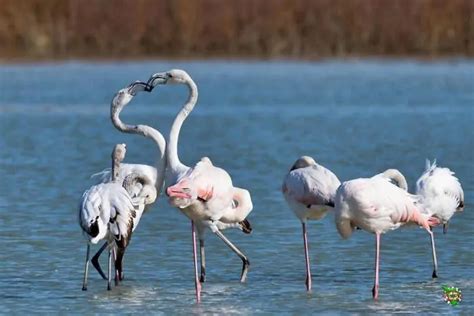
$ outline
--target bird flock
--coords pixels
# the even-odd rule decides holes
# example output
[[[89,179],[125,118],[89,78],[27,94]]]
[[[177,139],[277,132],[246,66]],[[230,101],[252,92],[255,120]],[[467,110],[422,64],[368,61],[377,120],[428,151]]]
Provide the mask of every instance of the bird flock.
[[[198,89],[191,77],[183,70],[174,69],[152,75],[147,82],[137,81],[118,91],[111,102],[110,116],[114,126],[121,132],[141,135],[152,140],[159,150],[156,166],[123,163],[126,153],[126,144],[116,144],[112,153],[112,167],[94,175],[98,183],[85,191],[81,198],[79,210],[79,223],[87,242],[87,247],[82,290],[86,290],[90,262],[107,284],[107,289],[111,290],[112,272],[116,286],[124,279],[123,268],[124,255],[146,207],[154,203],[164,189],[171,205],[179,209],[191,222],[196,301],[201,302],[201,289],[206,277],[204,233],[209,230],[224,242],[242,261],[240,281],[245,283],[250,263],[248,257],[221,232],[228,228],[237,228],[247,235],[253,230],[247,218],[253,207],[250,192],[244,188],[235,187],[230,176],[225,170],[214,165],[208,157],[202,157],[194,166],[186,166],[180,161],[178,153],[178,140],[182,125],[197,103]],[[464,196],[461,184],[450,169],[438,167],[435,162],[427,161],[425,171],[417,181],[415,194],[409,194],[406,178],[396,169],[389,169],[370,178],[360,178],[341,182],[335,174],[308,156],[302,156],[293,164],[283,180],[282,193],[288,205],[302,224],[306,272],[306,290],[311,291],[312,283],[306,221],[322,219],[329,212],[334,212],[337,230],[345,240],[357,229],[375,234],[375,272],[373,298],[377,300],[379,292],[380,235],[405,225],[419,226],[425,229],[430,236],[433,264],[433,278],[438,277],[438,268],[433,227],[443,224],[443,233],[447,232],[449,221],[454,214],[464,209]],[[174,120],[167,139],[155,128],[145,125],[129,125],[121,121],[119,114],[139,92],[152,92],[155,87],[168,84],[184,84],[189,88],[188,98]],[[99,257],[106,248],[108,252],[108,268],[106,276],[100,265]],[[90,260],[90,245],[104,243]],[[199,241],[200,268],[198,262],[197,238]]]

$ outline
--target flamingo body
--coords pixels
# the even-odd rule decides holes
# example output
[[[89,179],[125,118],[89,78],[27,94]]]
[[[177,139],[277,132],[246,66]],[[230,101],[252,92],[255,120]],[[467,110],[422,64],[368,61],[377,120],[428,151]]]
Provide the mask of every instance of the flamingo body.
[[[438,220],[430,216],[428,212],[420,202],[418,197],[410,194],[405,190],[393,184],[391,180],[403,186],[407,183],[399,171],[392,169],[371,178],[361,178],[344,182],[337,190],[335,201],[335,219],[337,230],[343,238],[349,238],[356,227],[375,234],[376,238],[375,280],[373,290],[373,298],[378,299],[380,240],[381,234],[388,232],[408,223],[416,224],[426,229],[429,234],[433,236],[430,227],[439,224]],[[433,258],[434,266],[437,267],[436,254],[434,248],[434,242],[432,238]],[[390,170],[395,171],[396,176],[404,179],[391,179]]]
[[[231,178],[225,170],[214,166],[209,158],[203,157],[192,169],[181,162],[178,155],[178,141],[180,130],[185,120],[195,106],[198,96],[198,90],[196,84],[184,70],[174,69],[167,72],[154,74],[147,82],[152,89],[155,85],[174,84],[186,84],[189,90],[188,99],[177,115],[171,127],[167,144],[166,152],[168,168],[166,172],[166,186],[170,204],[179,208],[191,221],[192,232],[196,298],[200,302],[201,284],[205,278],[204,239],[204,231],[208,228],[221,239],[239,256],[243,263],[241,282],[245,281],[249,264],[247,257],[221,233],[221,229],[236,227],[249,234],[251,230],[250,223],[244,218],[253,210],[249,192],[242,189],[233,187]],[[196,225],[200,244],[201,270],[201,278],[198,277],[197,266],[197,252],[195,227]],[[234,222],[241,219],[241,222]]]
[[[421,210],[422,206],[418,202],[416,197],[403,190],[381,177],[375,177],[368,179],[357,179],[345,182],[341,186],[337,191],[336,200],[336,224],[339,232],[343,238],[348,238],[351,234],[354,227],[358,227],[369,232],[382,234],[388,231],[396,229],[409,222],[415,223],[429,230],[429,224],[427,216]]]
[[[308,219],[314,220],[318,220],[323,218],[329,210],[333,208],[336,191],[340,184],[340,182],[336,175],[326,168],[316,163],[314,159],[308,156],[302,156],[295,162],[283,180],[282,191],[285,199],[292,210],[302,223],[306,270],[306,285],[307,291],[311,290],[312,284],[308,244],[306,223]]]
[[[286,176],[282,188],[283,193],[286,200],[290,207],[301,221],[305,221],[308,219],[313,219],[318,220],[323,218],[326,214],[334,205],[334,199],[336,191],[340,184],[340,182],[336,175],[324,167],[314,162],[312,165],[302,168],[291,170]]]
[[[416,192],[422,199],[424,205],[429,209],[433,216],[439,219],[442,224],[447,224],[455,212],[462,211],[464,207],[464,192],[458,179],[450,169],[446,168],[437,167],[436,162],[431,163],[427,160],[426,168],[424,172],[417,181],[416,186],[417,187]]]
[[[84,232],[86,237],[92,244],[96,244],[100,241],[106,239],[129,239],[130,232],[134,230],[138,223],[141,214],[136,212],[131,199],[126,190],[118,183],[111,182],[93,186],[83,194],[81,201],[80,216],[80,225]]]

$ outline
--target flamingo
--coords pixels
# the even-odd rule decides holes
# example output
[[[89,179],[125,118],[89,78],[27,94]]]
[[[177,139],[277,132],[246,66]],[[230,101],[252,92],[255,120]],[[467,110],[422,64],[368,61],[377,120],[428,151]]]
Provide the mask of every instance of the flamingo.
[[[243,263],[240,281],[245,282],[249,265],[249,261],[246,255],[229,240],[221,231],[227,228],[239,228],[245,233],[250,233],[252,229],[246,218],[253,208],[250,193],[244,189],[234,187],[230,176],[225,170],[214,166],[209,158],[204,157],[193,167],[189,167],[180,162],[178,155],[178,139],[180,130],[184,121],[196,104],[198,96],[197,86],[191,78],[185,71],[173,69],[167,72],[154,74],[147,83],[152,87],[161,84],[186,84],[189,89],[189,98],[174,120],[170,132],[166,151],[168,167],[166,171],[166,186],[170,204],[180,209],[191,221],[196,299],[200,303],[201,293],[201,282],[205,282],[205,262],[204,233],[208,228],[216,235],[234,252],[239,256]],[[198,277],[196,236],[196,228],[200,242],[201,278]]]
[[[425,171],[416,182],[416,194],[420,196],[423,204],[430,211],[434,217],[438,218],[443,226],[443,233],[447,233],[448,224],[450,219],[455,213],[463,210],[464,206],[464,195],[463,190],[459,181],[451,170],[447,168],[437,167],[435,160],[432,164],[427,159]],[[435,258],[435,263],[433,270],[432,277],[436,279],[438,275],[437,266],[437,262]],[[432,249],[435,249],[434,242],[434,233],[430,235],[431,239]],[[432,254],[436,259],[436,251]]]
[[[118,130],[125,133],[137,134],[151,139],[158,146],[158,151],[157,168],[142,164],[133,164],[123,163],[117,176],[123,182],[129,175],[135,175],[128,178],[134,180],[128,182],[126,187],[136,206],[138,206],[138,212],[143,213],[145,206],[152,204],[160,193],[163,186],[166,166],[166,158],[165,156],[166,142],[163,136],[158,130],[146,125],[129,125],[122,122],[119,115],[124,108],[138,92],[144,91],[151,92],[152,88],[147,83],[136,81],[125,88],[118,91],[113,98],[111,104],[110,116],[113,124]],[[94,256],[92,260],[93,265],[103,278],[106,278],[100,267],[99,258],[103,250],[107,247],[107,243],[105,243]],[[112,176],[110,169],[107,169],[95,174],[91,177],[99,177],[101,183],[106,183],[110,181]],[[123,255],[119,248],[116,265],[121,269]],[[123,279],[122,272],[119,279]]]
[[[306,270],[306,285],[307,291],[311,290],[312,283],[311,276],[307,234],[306,223],[308,219],[318,220],[323,218],[329,210],[333,209],[336,191],[340,184],[340,181],[334,173],[322,166],[316,163],[314,159],[308,156],[301,156],[293,165],[285,177],[283,182],[282,191],[286,201],[295,214],[302,223]]]
[[[371,178],[361,178],[343,182],[336,192],[335,203],[335,220],[338,232],[344,239],[349,238],[356,227],[375,234],[376,238],[375,279],[372,292],[374,299],[378,299],[379,287],[380,235],[408,223],[413,223],[423,227],[431,235],[432,233],[430,227],[436,225],[440,222],[435,218],[430,216],[417,196],[409,194],[406,189],[397,186],[390,181],[406,184],[406,181],[401,173],[395,169],[390,169]]]
[[[106,245],[109,249],[107,287],[109,291],[111,288],[111,274],[112,252],[116,255],[116,246],[119,245],[123,248],[127,246],[133,231],[138,223],[141,214],[136,211],[131,198],[126,190],[122,185],[117,177],[119,173],[120,162],[124,159],[126,151],[126,144],[119,144],[114,147],[112,154],[112,181],[107,183],[103,183],[93,186],[83,194],[80,205],[79,214],[79,223],[88,242],[87,247],[83,284],[82,290],[87,290],[88,268],[89,264],[90,244],[96,244],[102,240],[106,240]],[[116,280],[120,272],[116,271]],[[104,277],[103,273],[99,267],[100,274]]]

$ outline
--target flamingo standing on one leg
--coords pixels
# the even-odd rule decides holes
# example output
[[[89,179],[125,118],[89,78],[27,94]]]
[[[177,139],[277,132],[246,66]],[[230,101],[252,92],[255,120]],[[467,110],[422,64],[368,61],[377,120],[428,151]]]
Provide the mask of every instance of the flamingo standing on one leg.
[[[311,290],[312,283],[311,276],[306,224],[308,219],[318,220],[323,218],[329,210],[333,209],[336,191],[340,184],[340,182],[336,175],[324,167],[316,163],[313,158],[306,156],[301,156],[293,165],[285,177],[282,188],[283,194],[288,204],[302,223],[305,256],[306,268],[306,285],[307,291]]]
[[[137,134],[151,139],[157,145],[158,151],[157,168],[142,164],[133,164],[123,163],[117,176],[120,181],[124,181],[127,176],[133,175],[130,179],[134,180],[127,183],[127,190],[133,199],[139,213],[143,213],[145,206],[154,203],[163,186],[166,163],[165,151],[166,149],[166,141],[159,131],[147,125],[129,125],[121,121],[120,114],[124,107],[129,104],[133,97],[139,92],[143,91],[152,92],[152,87],[145,83],[138,81],[131,84],[126,88],[119,90],[114,97],[111,103],[110,117],[114,126],[120,131],[126,133]],[[107,246],[106,242],[99,251],[94,256],[91,261],[93,265],[103,278],[106,278],[100,267],[99,258],[102,252]],[[112,176],[110,170],[107,169],[93,176],[100,176],[101,182],[105,183],[109,182]],[[116,265],[121,271],[123,255],[119,247]],[[123,279],[123,273],[120,271],[120,280]]]
[[[79,223],[88,241],[83,286],[82,290],[87,290],[88,267],[89,263],[90,244],[96,244],[100,241],[106,239],[106,244],[109,248],[108,273],[107,281],[109,291],[111,288],[111,267],[112,261],[111,256],[113,251],[115,256],[116,241],[126,246],[131,237],[132,232],[138,222],[136,211],[131,199],[128,193],[117,178],[119,172],[120,162],[124,159],[126,150],[125,144],[120,144],[115,146],[112,155],[112,182],[98,184],[93,186],[83,194],[79,211]]]
[[[398,183],[406,183],[406,181],[401,173],[391,168],[387,174],[380,174],[370,178],[361,178],[344,182],[340,186],[337,191],[335,201],[335,219],[337,228],[340,234],[344,238],[348,238],[356,227],[374,233],[376,238],[375,280],[373,290],[373,298],[378,300],[379,283],[380,235],[388,231],[396,229],[407,223],[414,223],[421,226],[426,229],[429,234],[432,234],[430,227],[440,223],[437,219],[427,215],[423,205],[421,204],[416,196],[411,195],[403,189],[391,183],[391,179]]]
[[[186,84],[189,89],[189,98],[173,122],[169,136],[166,154],[168,166],[166,173],[167,194],[169,195],[171,204],[177,207],[191,220],[192,228],[193,252],[195,275],[195,285],[197,301],[200,302],[201,283],[205,278],[205,268],[204,245],[203,241],[204,231],[208,228],[225,242],[227,246],[239,256],[243,262],[241,277],[241,282],[245,282],[249,264],[248,258],[229,240],[220,231],[225,228],[236,227],[247,233],[251,231],[250,223],[245,219],[253,207],[249,192],[246,190],[234,187],[228,173],[224,170],[213,165],[209,158],[203,158],[192,168],[185,165],[179,160],[177,147],[179,134],[182,124],[196,104],[198,96],[197,86],[188,74],[182,70],[172,70],[167,72],[154,74],[147,83],[152,87],[161,84]],[[197,260],[197,251],[195,225],[201,241],[200,249],[201,257],[201,281],[198,275]]]
[[[443,225],[443,232],[446,233],[449,221],[455,212],[464,210],[464,195],[463,190],[459,181],[451,170],[447,168],[436,167],[436,160],[432,164],[427,159],[425,171],[417,181],[417,188],[416,192],[421,198],[423,204],[430,212],[434,217],[438,218]],[[432,277],[437,278],[438,274],[436,254],[434,239],[434,233],[430,234],[434,263]]]

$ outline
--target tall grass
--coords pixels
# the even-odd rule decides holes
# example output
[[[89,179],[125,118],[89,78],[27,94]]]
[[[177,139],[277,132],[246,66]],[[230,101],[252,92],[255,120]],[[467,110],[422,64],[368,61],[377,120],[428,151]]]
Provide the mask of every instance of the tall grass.
[[[232,0],[14,0],[0,0],[0,58],[73,58],[198,57],[315,58],[333,56],[423,56],[431,57],[451,55],[474,56],[474,0]]]

